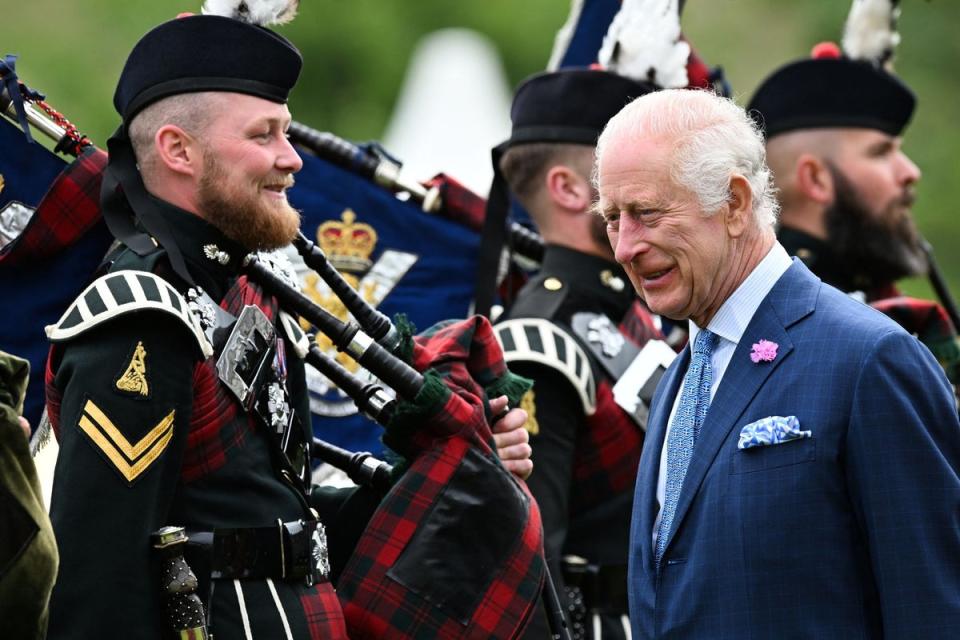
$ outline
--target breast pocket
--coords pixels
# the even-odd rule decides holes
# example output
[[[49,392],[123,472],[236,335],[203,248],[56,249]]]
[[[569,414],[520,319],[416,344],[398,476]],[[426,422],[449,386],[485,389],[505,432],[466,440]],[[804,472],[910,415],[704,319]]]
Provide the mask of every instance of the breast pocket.
[[[808,437],[772,445],[759,446],[737,451],[732,457],[732,463],[730,467],[731,474],[741,474],[758,472],[793,465],[812,462],[816,459],[816,438]]]

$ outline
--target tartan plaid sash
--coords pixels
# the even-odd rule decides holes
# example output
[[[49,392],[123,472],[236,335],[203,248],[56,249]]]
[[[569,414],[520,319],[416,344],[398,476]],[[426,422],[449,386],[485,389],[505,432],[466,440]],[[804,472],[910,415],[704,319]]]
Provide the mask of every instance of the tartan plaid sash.
[[[44,197],[23,232],[0,252],[0,263],[9,266],[31,262],[41,262],[68,247],[98,224],[103,224],[99,206],[100,186],[108,155],[103,151],[91,146],[57,177]]]

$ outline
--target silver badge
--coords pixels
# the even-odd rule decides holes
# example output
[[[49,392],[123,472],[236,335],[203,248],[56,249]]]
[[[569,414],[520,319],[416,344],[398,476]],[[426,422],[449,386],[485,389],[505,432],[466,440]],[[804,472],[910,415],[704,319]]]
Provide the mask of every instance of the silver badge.
[[[187,292],[188,310],[194,315],[204,331],[213,326],[216,318],[216,312],[207,295],[198,287],[190,287]]]
[[[203,254],[209,259],[225,266],[230,262],[230,255],[222,250],[215,244],[208,244],[203,246]]]
[[[604,355],[611,358],[617,356],[623,347],[625,341],[623,336],[613,325],[611,321],[605,316],[597,316],[588,323],[588,340],[592,343],[600,345],[602,351]]]
[[[272,427],[278,435],[283,433],[290,420],[290,408],[283,389],[279,382],[274,382],[268,385],[267,392],[267,403]]]
[[[294,289],[300,291],[301,287],[296,271],[289,257],[281,250],[276,250],[272,251],[261,251],[254,254],[258,262],[267,267],[272,273]]]
[[[325,579],[329,577],[331,567],[330,566],[327,541],[325,529],[322,523],[317,522],[316,527],[312,537],[313,544],[311,550],[315,568],[318,575]]]

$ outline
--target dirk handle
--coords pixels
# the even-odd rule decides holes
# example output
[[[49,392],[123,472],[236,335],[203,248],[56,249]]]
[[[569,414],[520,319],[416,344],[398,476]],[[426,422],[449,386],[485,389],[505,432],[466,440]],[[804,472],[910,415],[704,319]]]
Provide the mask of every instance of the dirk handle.
[[[193,640],[208,640],[208,634],[204,606],[196,592],[198,587],[197,578],[185,560],[183,553],[188,540],[184,528],[167,526],[151,534],[150,539],[154,553],[159,563],[163,604],[167,625],[168,636],[176,639],[189,638]]]

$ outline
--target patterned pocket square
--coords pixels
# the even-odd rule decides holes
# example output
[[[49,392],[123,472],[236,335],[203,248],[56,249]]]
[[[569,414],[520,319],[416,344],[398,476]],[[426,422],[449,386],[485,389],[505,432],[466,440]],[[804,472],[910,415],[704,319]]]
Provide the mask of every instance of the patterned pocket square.
[[[779,416],[770,416],[744,426],[741,430],[737,449],[743,450],[755,447],[774,445],[799,439],[812,437],[812,431],[808,430],[800,431],[798,419],[794,416],[783,417]]]

